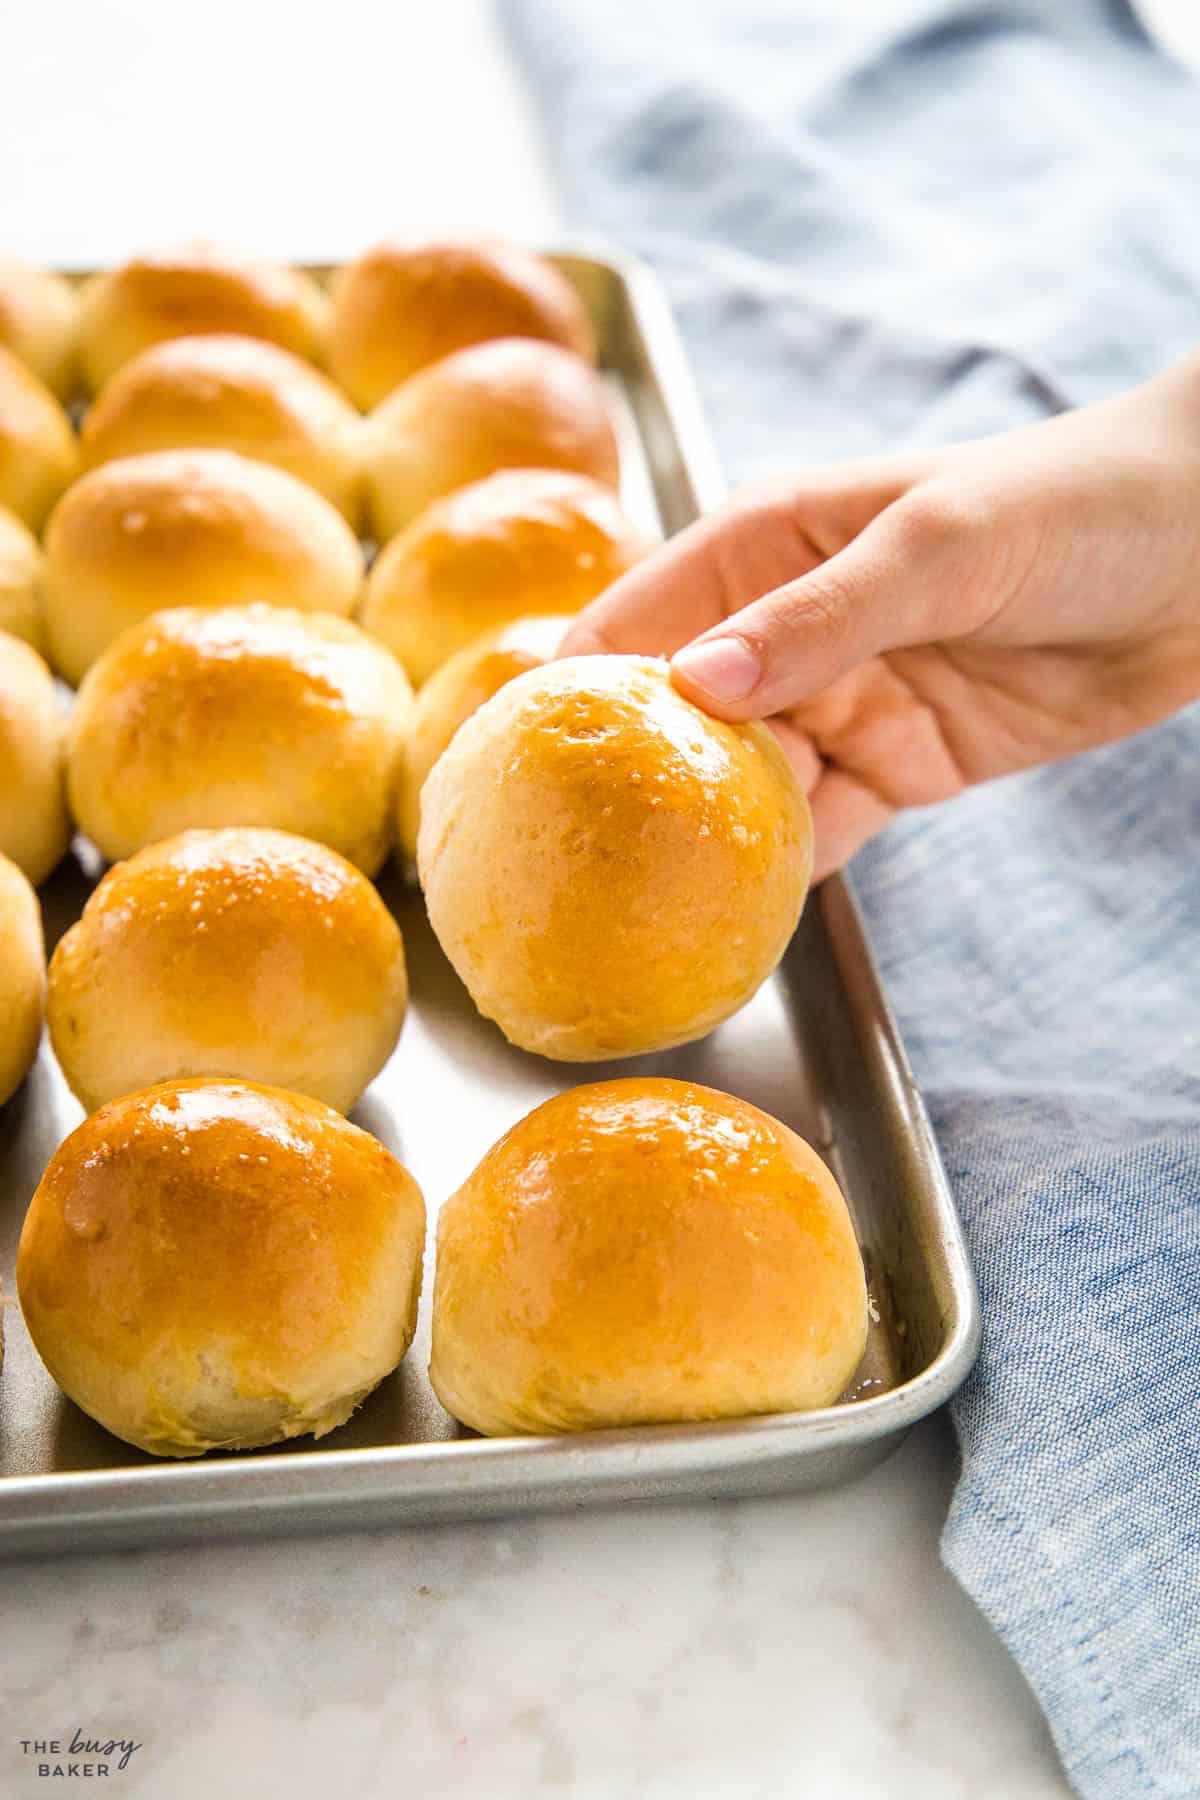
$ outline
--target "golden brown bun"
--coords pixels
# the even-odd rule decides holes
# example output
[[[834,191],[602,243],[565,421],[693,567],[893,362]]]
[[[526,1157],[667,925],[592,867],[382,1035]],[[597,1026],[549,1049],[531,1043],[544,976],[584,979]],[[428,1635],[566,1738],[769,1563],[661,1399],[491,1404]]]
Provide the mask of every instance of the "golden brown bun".
[[[88,673],[80,689],[68,732],[68,798],[76,822],[111,862],[191,827],[271,826],[325,843],[371,875],[381,866],[392,843],[394,799],[411,707],[411,689],[398,663],[385,648],[347,620],[268,606],[178,609],[157,614],[121,634]]]
[[[119,371],[85,416],[80,439],[86,468],[149,451],[192,448],[225,448],[283,469],[317,489],[353,523],[358,521],[360,493],[358,449],[361,420],[333,384],[308,364],[277,346],[247,337],[214,335],[176,338],[142,352]]]
[[[329,342],[329,367],[334,376],[362,409],[373,407],[414,373],[454,351],[489,339],[518,337],[551,341],[592,360],[595,352],[591,323],[576,291],[551,263],[517,246],[495,242],[464,240],[381,244],[337,272],[331,285],[333,312]]]
[[[363,451],[368,511],[374,535],[381,542],[395,535],[436,498],[502,469],[564,469],[586,474],[613,490],[619,483],[619,451],[600,377],[581,358],[554,345],[519,339],[500,339],[455,352],[414,376],[380,405],[366,423]]]
[[[232,1076],[288,1087],[346,1111],[383,1066],[397,1040],[408,996],[400,930],[369,881],[333,850],[286,833],[256,828],[189,832],[150,847],[109,871],[55,951],[49,974],[48,1022],[55,1051],[73,1092],[89,1110],[155,1082],[193,1075]]]
[[[867,1339],[867,1299],[861,1258],[838,1184],[815,1152],[789,1128],[740,1099],[684,1081],[652,1078],[604,1082],[574,1089],[539,1106],[500,1141],[440,1211],[430,1376],[442,1404],[462,1422],[485,1434],[555,1432],[805,1410],[830,1404],[846,1389]]]
[[[309,275],[216,246],[196,245],[139,257],[93,278],[84,285],[79,330],[80,353],[85,383],[94,394],[129,360],[152,345],[180,337],[215,333],[239,335],[269,341],[305,359],[319,356],[328,321],[329,299]]]
[[[60,861],[72,836],[65,797],[63,724],[52,675],[40,656],[25,642],[0,631],[0,853],[14,861],[37,886]]]
[[[645,554],[648,541],[629,521],[612,491],[587,477],[555,470],[518,470],[495,474],[435,501],[383,550],[371,569],[360,622],[390,646],[418,686],[450,656],[504,622],[538,613],[571,613],[579,610]]]
[[[344,615],[356,606],[364,576],[362,550],[342,515],[314,489],[282,470],[223,449],[158,451],[107,463],[72,485],[55,509],[46,532],[45,611],[51,659],[59,674],[76,686],[95,659],[124,629],[166,606],[219,606],[258,602]]]
[[[406,750],[403,758],[397,811],[399,844],[409,860],[415,859],[420,812],[420,792],[431,769],[449,744],[461,724],[515,676],[541,666],[553,657],[570,622],[569,616],[541,615],[512,622],[453,655],[422,687],[414,703]]]
[[[632,656],[569,657],[511,680],[464,724],[423,785],[418,846],[419,871],[433,929],[480,1011],[521,1048],[570,1062],[658,1051],[702,1036],[746,1002],[776,966],[797,923],[811,871],[812,835],[808,804],[778,744],[762,724],[732,725],[705,715],[673,689],[665,663]]]
[[[40,652],[44,650],[43,606],[42,601],[43,559],[41,550],[34,536],[16,515],[0,506],[0,632],[6,632],[29,643]]]
[[[0,1105],[7,1101],[25,1077],[37,1053],[43,1022],[46,982],[45,950],[41,914],[36,894],[22,871],[9,859],[0,854]]]
[[[117,1101],[79,1126],[53,1156],[26,1214],[17,1261],[18,1290],[29,1334],[52,1376],[71,1399],[115,1435],[155,1455],[184,1457],[215,1448],[246,1449],[338,1427],[402,1358],[412,1338],[421,1280],[425,1209],[417,1183],[377,1140],[316,1101],[280,1090],[233,1081],[163,1084]]]
[[[0,345],[0,504],[16,514],[32,531],[39,531],[54,501],[78,472],[79,445],[69,419],[51,391],[10,351]]]
[[[72,285],[58,274],[5,257],[0,257],[0,342],[19,358],[62,401],[70,400],[76,388],[78,375],[77,347],[79,297]]]

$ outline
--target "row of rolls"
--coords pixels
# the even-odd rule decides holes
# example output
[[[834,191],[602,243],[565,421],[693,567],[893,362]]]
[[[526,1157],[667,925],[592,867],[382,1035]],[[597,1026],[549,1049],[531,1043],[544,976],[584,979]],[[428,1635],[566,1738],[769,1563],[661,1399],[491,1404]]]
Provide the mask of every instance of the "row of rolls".
[[[206,249],[139,259],[82,285],[0,263],[0,533],[0,1104],[31,1066],[45,1019],[64,1077],[90,1115],[55,1153],[25,1218],[17,1272],[22,1310],[41,1358],[67,1394],[118,1436],[160,1455],[188,1455],[331,1430],[397,1365],[411,1342],[421,1281],[426,1211],[417,1184],[383,1146],[344,1117],[396,1047],[409,999],[401,929],[372,883],[392,850],[416,867],[435,934],[478,1008],[521,1049],[572,1062],[651,1053],[699,1037],[742,1006],[777,964],[800,914],[812,864],[805,797],[769,732],[710,719],[676,692],[663,663],[643,657],[554,657],[567,620],[650,547],[620,506],[620,458],[585,308],[553,265],[502,244],[383,245],[319,285],[305,274]],[[837,1398],[860,1359],[868,1319],[862,1265],[844,1200],[822,1160],[786,1127],[740,1099],[654,1077],[595,1083],[556,1097],[512,1129],[439,1213],[431,1380],[454,1417],[487,1433],[710,1418],[818,1406]],[[46,965],[36,894],[78,828],[112,865]],[[78,434],[62,404],[90,395]]]

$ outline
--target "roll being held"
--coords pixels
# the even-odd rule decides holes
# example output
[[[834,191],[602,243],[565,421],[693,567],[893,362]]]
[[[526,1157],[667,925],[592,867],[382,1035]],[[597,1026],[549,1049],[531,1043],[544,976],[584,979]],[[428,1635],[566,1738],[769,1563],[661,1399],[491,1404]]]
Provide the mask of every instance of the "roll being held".
[[[289,1088],[347,1111],[386,1062],[398,1038],[408,999],[401,931],[370,882],[346,860],[319,844],[276,830],[192,831],[149,847],[109,871],[55,951],[49,971],[48,1020],[53,1046],[70,1088],[88,1110],[157,1082],[192,1076],[232,1076]]]
[[[630,1079],[579,1087],[542,1104],[501,1139],[439,1213],[430,1378],[443,1404],[459,1420],[486,1434],[557,1432],[805,1410],[830,1404],[845,1390],[864,1352],[868,1300],[862,1264],[844,1198],[825,1164],[796,1133],[743,1100],[680,1080]]]
[[[364,595],[361,622],[393,649],[418,687],[453,654],[508,621],[540,613],[577,612],[641,558],[649,547],[646,537],[630,522],[613,491],[590,478],[560,470],[505,471],[460,489],[427,507],[375,560]]]
[[[72,1400],[115,1435],[157,1456],[188,1457],[213,1449],[248,1449],[310,1433],[320,1437],[340,1424],[402,1359],[413,1333],[421,1281],[425,1209],[415,1181],[378,1141],[323,1105],[294,1093],[232,1081],[163,1084],[112,1103],[76,1129],[52,1157],[26,1215],[17,1262],[18,1290],[29,1334],[52,1376]]]
[[[42,1030],[46,984],[46,960],[41,913],[36,894],[22,871],[9,859],[0,854],[0,1106],[10,1098],[25,1077],[36,1056]]]
[[[63,721],[53,679],[44,661],[29,644],[0,630],[0,853],[12,859],[35,885],[39,885],[64,856],[71,838],[71,825],[66,806]]]
[[[224,606],[258,602],[348,616],[356,606],[365,572],[361,547],[343,516],[308,484],[281,469],[222,449],[154,451],[105,463],[75,483],[56,506],[46,531],[45,620],[51,661],[64,679],[77,686],[92,663],[125,628],[168,606]]]
[[[660,1050],[702,1036],[745,1003],[774,969],[798,921],[812,866],[812,830],[808,804],[781,749],[764,725],[731,725],[701,712],[673,688],[666,663],[627,655],[569,658],[513,679],[461,726],[422,788],[417,862],[433,929],[479,1009],[520,1047],[565,1061],[611,1058]]]
[[[286,830],[330,846],[370,875],[378,871],[392,844],[394,801],[411,709],[411,690],[401,667],[387,649],[348,620],[265,605],[212,609],[173,608],[124,631],[92,667],[79,690],[68,731],[68,796],[75,820],[111,862],[192,827],[265,826]]]

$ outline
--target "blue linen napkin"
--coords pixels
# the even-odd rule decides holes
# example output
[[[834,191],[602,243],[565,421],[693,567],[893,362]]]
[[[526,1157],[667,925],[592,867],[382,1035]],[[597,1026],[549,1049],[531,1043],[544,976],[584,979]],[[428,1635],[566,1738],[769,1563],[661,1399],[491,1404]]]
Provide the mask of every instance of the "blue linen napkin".
[[[1195,1800],[1200,1784],[1200,708],[1136,739],[903,819],[855,860],[854,875],[883,973],[927,1097],[974,1253],[986,1319],[980,1364],[953,1408],[964,1464],[943,1539],[944,1559],[1008,1644],[1041,1700],[1072,1783],[1087,1800]],[[1121,0],[640,0],[500,0],[544,114],[572,225],[597,230],[643,254],[666,279],[730,474],[981,434],[1120,390],[1200,343],[1200,86],[1156,47]]]

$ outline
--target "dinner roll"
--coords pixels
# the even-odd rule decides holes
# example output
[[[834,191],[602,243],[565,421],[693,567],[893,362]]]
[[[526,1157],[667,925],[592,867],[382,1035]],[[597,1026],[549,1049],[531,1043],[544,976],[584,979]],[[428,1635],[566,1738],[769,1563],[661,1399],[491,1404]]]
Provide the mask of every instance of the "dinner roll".
[[[26,526],[10,511],[0,506],[0,631],[25,640],[40,651],[44,644],[42,599],[43,557],[38,543]]]
[[[672,686],[665,662],[626,656],[573,657],[515,677],[464,723],[427,778],[421,793],[418,866],[433,930],[481,1012],[521,1048],[569,1062],[658,1051],[702,1036],[745,1003],[774,969],[797,923],[811,871],[812,833],[808,804],[781,749],[764,725],[720,722],[692,705]]]
[[[306,1434],[323,1435],[343,1423],[404,1355],[413,1335],[422,1271],[425,1206],[417,1183],[377,1140],[329,1108],[297,1094],[236,1081],[166,1083],[116,1101],[78,1127],[53,1155],[26,1215],[17,1261],[18,1292],[30,1336],[52,1376],[71,1399],[115,1435],[155,1455],[186,1457],[215,1448],[248,1449]]]
[[[44,661],[28,643],[0,631],[0,853],[13,860],[36,886],[62,860],[72,833],[65,800],[63,724],[53,679]]]
[[[789,1128],[741,1099],[687,1082],[654,1078],[612,1081],[576,1088],[541,1105],[501,1139],[439,1213],[430,1380],[443,1404],[458,1420],[486,1434],[555,1432],[805,1410],[830,1404],[846,1389],[866,1345],[867,1300],[862,1261],[839,1186],[817,1154]]]
[[[553,656],[570,622],[569,616],[546,615],[513,621],[452,656],[422,687],[414,703],[399,787],[398,832],[401,849],[410,860],[415,858],[420,811],[420,793],[430,770],[449,744],[460,725],[507,682],[530,669],[540,667]]]
[[[88,1110],[157,1081],[192,1075],[229,1075],[285,1086],[347,1111],[386,1061],[396,1043],[408,998],[401,932],[370,882],[348,862],[321,844],[265,828],[189,832],[149,847],[109,871],[55,951],[49,973],[48,1020],[53,1046],[72,1091]]]
[[[0,1106],[10,1098],[25,1077],[36,1055],[42,1029],[46,982],[45,950],[41,914],[36,894],[23,872],[8,858],[0,854]]]
[[[75,482],[52,513],[46,535],[45,612],[51,661],[62,676],[76,686],[97,656],[128,626],[167,606],[215,606],[259,602],[343,615],[355,608],[364,576],[361,548],[341,513],[311,487],[281,469],[220,449],[154,451],[108,463]]]
[[[5,257],[0,257],[0,342],[19,358],[62,401],[71,399],[77,383],[78,294],[71,284],[58,274]]]
[[[334,376],[361,408],[373,407],[409,376],[455,350],[489,339],[515,337],[548,340],[590,359],[594,356],[594,339],[586,312],[572,284],[547,260],[514,245],[481,240],[380,244],[336,273],[331,285],[333,312],[329,343],[329,367]]]
[[[79,451],[74,431],[64,410],[49,389],[12,352],[0,345],[0,505],[9,509],[34,531],[39,531],[53,503],[78,470]]]
[[[579,610],[643,555],[648,543],[626,517],[614,493],[588,477],[556,470],[522,470],[497,473],[434,502],[382,551],[371,571],[363,602],[361,623],[388,643],[418,685],[449,656],[504,622],[537,613],[567,613]]]
[[[84,463],[89,469],[112,460],[154,450],[193,448],[225,448],[282,468],[324,494],[354,524],[359,512],[358,416],[330,381],[308,364],[279,347],[247,337],[216,335],[175,338],[144,351],[120,369],[85,416],[81,437]]]
[[[213,610],[181,608],[154,615],[123,633],[90,670],[79,691],[68,732],[68,797],[76,822],[111,862],[190,827],[269,826],[317,839],[372,875],[383,862],[392,841],[394,800],[411,703],[408,681],[390,653],[348,620],[257,605]]]
[[[375,536],[382,541],[395,535],[434,499],[499,470],[519,468],[566,469],[585,474],[615,490],[619,480],[619,451],[600,377],[580,357],[549,343],[510,338],[476,345],[447,356],[404,383],[372,413],[366,423],[363,444],[368,512]]]
[[[200,244],[137,257],[92,279],[84,286],[79,327],[81,361],[87,388],[96,393],[124,363],[156,343],[184,336],[221,333],[267,340],[306,359],[318,355],[327,324],[330,300],[313,279],[304,273],[217,246]]]

